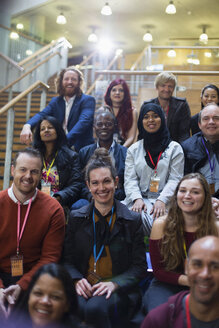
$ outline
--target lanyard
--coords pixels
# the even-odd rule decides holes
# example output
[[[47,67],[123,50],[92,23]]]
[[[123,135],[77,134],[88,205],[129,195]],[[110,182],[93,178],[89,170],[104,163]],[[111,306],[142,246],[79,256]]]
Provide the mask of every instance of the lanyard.
[[[155,165],[151,155],[149,151],[147,149],[147,152],[149,156],[151,162],[154,167],[155,173],[156,175],[157,171],[157,166],[162,154],[162,150],[160,153],[157,160],[156,167]]]
[[[94,238],[93,254],[94,256],[94,272],[96,272],[96,264],[100,257],[103,251],[104,247],[104,245],[102,245],[98,254],[97,256],[96,253],[96,235],[95,224],[94,209],[93,212],[93,222]],[[109,222],[109,226],[111,226],[113,215],[114,206],[113,208],[112,206],[112,214]]]
[[[46,182],[48,182],[48,177],[52,167],[56,158],[58,152],[57,151],[52,161],[50,166],[49,167],[48,171],[47,172],[47,168],[44,158],[43,161],[44,167],[46,171]]]
[[[209,163],[211,172],[212,179],[213,178],[213,174],[215,166],[215,159],[213,159],[212,163],[211,160],[209,152],[207,148],[203,139],[203,138],[201,139],[204,147],[208,156]]]
[[[29,214],[32,201],[32,197],[29,202],[27,210],[25,216],[24,221],[20,232],[20,202],[18,202],[18,206],[17,223],[17,255],[19,255],[19,247],[20,241],[22,237],[24,230],[28,217]]]
[[[185,241],[184,239],[183,246],[186,259],[187,257],[187,253]]]
[[[186,297],[185,304],[186,310],[186,314],[187,328],[192,328],[191,324],[191,320],[189,310],[189,299],[190,295],[189,293]]]

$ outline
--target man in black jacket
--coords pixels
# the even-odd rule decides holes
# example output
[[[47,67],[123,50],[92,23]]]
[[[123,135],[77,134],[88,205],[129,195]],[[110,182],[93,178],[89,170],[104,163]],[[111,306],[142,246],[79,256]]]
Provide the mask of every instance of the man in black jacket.
[[[167,122],[167,126],[169,130],[172,140],[180,143],[190,137],[190,121],[191,115],[189,106],[185,98],[173,97],[172,95],[174,91],[176,84],[176,77],[171,73],[166,72],[162,72],[156,77],[155,82],[155,86],[158,93],[158,97],[145,101],[143,105],[146,103],[155,103],[161,106],[165,114]]]
[[[200,172],[206,179],[209,184],[211,191],[213,196],[219,198],[219,106],[212,103],[203,108],[199,115],[199,127],[201,131],[197,133],[181,144],[183,148],[185,156],[185,174],[193,172]]]

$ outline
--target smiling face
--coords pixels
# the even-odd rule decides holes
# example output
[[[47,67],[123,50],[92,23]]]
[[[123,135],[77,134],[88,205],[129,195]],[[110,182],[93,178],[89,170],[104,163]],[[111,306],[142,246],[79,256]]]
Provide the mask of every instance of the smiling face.
[[[45,142],[53,142],[57,139],[57,135],[56,131],[54,127],[49,121],[45,120],[43,120],[40,125],[40,136],[42,141]]]
[[[64,314],[68,311],[69,307],[65,293],[62,283],[59,279],[53,277],[48,274],[42,274],[36,282],[33,288],[30,293],[28,303],[28,308],[30,316],[34,326],[45,327],[45,326],[54,322],[59,322],[62,318]]]
[[[169,100],[171,97],[173,93],[175,87],[175,83],[172,81],[167,81],[167,82],[160,84],[157,85],[158,97],[159,99],[164,100]]]
[[[113,135],[115,127],[114,119],[110,113],[105,112],[97,116],[94,123],[94,127],[95,129],[96,135],[100,142],[111,142],[112,144],[113,139]]]
[[[182,181],[179,187],[177,194],[177,203],[182,212],[192,214],[197,214],[201,209],[204,203],[205,195],[204,189],[203,188],[201,184],[197,178],[193,178],[195,179],[187,179]]]
[[[218,98],[218,94],[216,90],[211,88],[206,88],[208,89],[205,89],[202,96],[201,97],[201,101],[203,105],[204,108],[207,104],[212,103],[218,104],[219,100]]]
[[[186,272],[188,276],[192,301],[203,304],[209,306],[214,306],[218,304],[219,294],[219,239],[215,237],[208,236],[200,239],[195,242],[191,247],[189,254],[189,258],[186,265]]]
[[[95,205],[98,209],[98,205],[102,205],[111,206],[113,205],[114,197],[115,190],[118,184],[118,177],[114,180],[112,176],[109,168],[105,167],[100,167],[102,168],[97,168],[90,171],[89,180],[87,183],[88,188],[89,188],[94,200]]]
[[[16,166],[12,166],[11,172],[13,177],[13,191],[15,195],[18,200],[21,200],[22,196],[27,199],[31,198],[34,194],[36,190],[36,188],[40,180],[42,163],[40,159],[41,158],[30,156],[31,155],[25,153],[21,153],[18,157],[16,161]]]
[[[112,102],[112,104],[115,103],[121,104],[123,102],[124,98],[124,90],[122,84],[118,84],[118,85],[113,86],[110,92],[110,98]]]
[[[142,123],[145,130],[149,133],[153,133],[157,132],[160,128],[161,124],[161,119],[158,114],[153,111],[149,111],[144,115],[143,120],[143,122]]]
[[[211,104],[213,105],[209,105],[202,110],[201,115],[201,122],[199,122],[199,127],[202,132],[206,138],[208,140],[212,143],[213,143],[219,140],[219,108],[217,105]]]
[[[79,77],[77,73],[78,72],[72,71],[66,71],[64,74],[62,82],[62,84],[64,91],[64,95],[67,97],[73,97],[77,92],[78,91],[80,82],[79,81]]]

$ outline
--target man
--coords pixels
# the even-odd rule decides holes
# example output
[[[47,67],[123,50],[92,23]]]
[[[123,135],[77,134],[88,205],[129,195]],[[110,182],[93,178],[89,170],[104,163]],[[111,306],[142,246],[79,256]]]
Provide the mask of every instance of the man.
[[[172,97],[177,81],[175,76],[171,73],[166,72],[162,72],[156,77],[155,82],[155,86],[158,93],[158,97],[147,101],[145,101],[143,105],[146,103],[155,103],[161,106],[165,114],[167,122],[167,126],[169,130],[172,140],[180,143],[190,137],[190,121],[191,115],[189,106],[185,98]]]
[[[7,312],[5,303],[13,304],[21,291],[27,289],[32,276],[39,267],[46,263],[58,261],[61,254],[65,231],[65,222],[63,210],[58,201],[36,189],[41,176],[42,160],[40,153],[36,150],[31,148],[26,148],[15,156],[14,163],[11,170],[13,178],[13,185],[8,189],[0,192],[0,215],[1,219],[0,232],[0,311]]]
[[[155,328],[164,327],[179,328],[196,327],[200,328],[205,327],[209,327],[214,328],[219,327],[219,237],[208,236],[195,241],[190,248],[186,265],[186,273],[188,276],[190,287],[190,293],[183,291],[169,298],[168,302],[161,305],[151,311],[145,319],[141,327],[142,328]]]
[[[94,128],[97,139],[96,143],[85,147],[80,150],[79,155],[80,164],[83,171],[88,161],[94,152],[96,148],[102,147],[107,149],[117,170],[119,181],[117,188],[115,192],[115,196],[118,200],[122,200],[125,198],[124,185],[124,173],[125,163],[127,148],[117,143],[113,140],[113,136],[115,131],[116,119],[114,115],[110,112],[108,108],[101,107],[95,114],[94,123]],[[89,200],[91,196],[86,186],[82,192],[82,197],[84,197]]]
[[[198,124],[201,131],[197,133],[190,138],[184,142],[182,144],[185,156],[185,174],[193,172],[199,172],[205,177],[209,184],[211,191],[212,195],[219,197],[219,106],[212,103],[203,108],[199,114],[199,122]]]
[[[73,146],[76,151],[85,146],[93,143],[93,132],[92,128],[93,122],[93,118],[95,107],[95,100],[93,97],[83,94],[82,90],[83,80],[83,75],[78,69],[72,66],[61,71],[57,80],[57,91],[59,96],[52,99],[48,105],[43,111],[38,113],[34,116],[24,125],[20,135],[20,142],[28,145],[32,140],[32,134],[31,129],[33,129],[42,117],[44,117],[48,115],[56,117],[63,127],[67,135],[69,146]]]

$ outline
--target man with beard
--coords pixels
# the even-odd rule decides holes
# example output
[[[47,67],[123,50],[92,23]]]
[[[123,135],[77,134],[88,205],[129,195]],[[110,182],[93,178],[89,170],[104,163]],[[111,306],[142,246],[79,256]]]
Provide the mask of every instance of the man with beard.
[[[22,143],[29,145],[32,141],[32,130],[36,125],[40,119],[48,115],[56,118],[62,125],[66,133],[69,145],[78,151],[83,147],[92,143],[93,143],[93,132],[92,128],[93,124],[93,118],[95,107],[95,100],[92,96],[86,95],[82,92],[83,76],[81,72],[75,67],[71,66],[61,71],[57,80],[57,91],[60,96],[53,98],[45,109],[34,116],[24,125],[20,135],[21,144]]]
[[[142,106],[147,103],[153,103],[157,104],[161,106],[165,114],[167,124],[172,140],[180,143],[190,137],[190,121],[191,115],[189,106],[185,98],[173,97],[172,95],[176,86],[177,81],[175,76],[171,73],[166,72],[162,72],[156,77],[155,82],[155,86],[158,93],[158,97],[149,100],[144,102]]]
[[[145,319],[141,327],[142,328],[161,328],[165,327],[178,328],[190,327],[207,328],[215,328],[219,327],[219,238],[214,236],[208,236],[197,240],[191,245],[186,265],[186,273],[188,276],[190,287],[190,292],[183,291],[169,298],[168,302],[161,305],[151,311]]]

